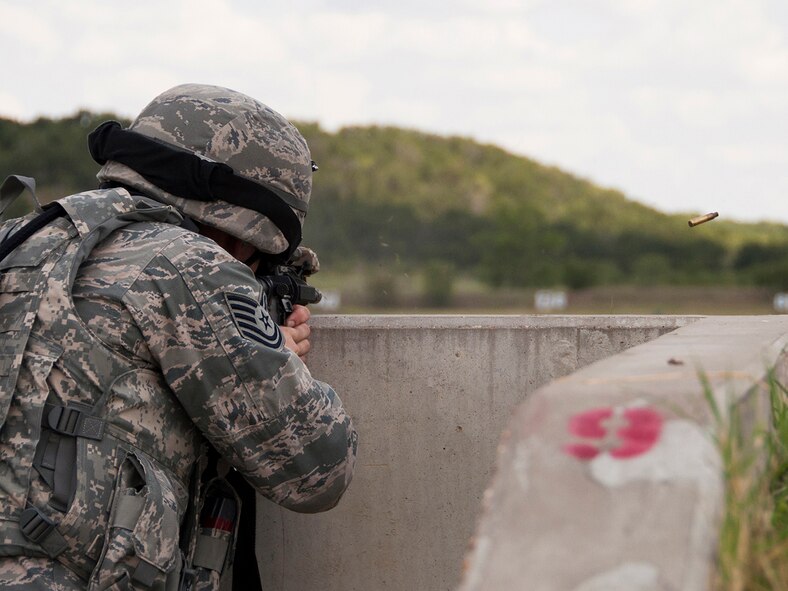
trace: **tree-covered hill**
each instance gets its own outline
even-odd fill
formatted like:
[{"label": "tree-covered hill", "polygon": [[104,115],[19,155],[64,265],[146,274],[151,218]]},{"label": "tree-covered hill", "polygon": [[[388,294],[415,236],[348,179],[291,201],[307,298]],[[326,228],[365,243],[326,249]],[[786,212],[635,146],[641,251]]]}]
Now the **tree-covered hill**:
[{"label": "tree-covered hill", "polygon": [[[745,224],[720,220],[689,230],[687,216],[667,215],[626,198],[621,192],[603,188],[560,170],[466,138],[443,137],[392,127],[349,127],[330,134],[312,122],[299,124],[321,169],[315,176],[313,200],[305,231],[305,242],[318,250],[324,263],[337,268],[360,265],[455,268],[455,272],[482,279],[492,285],[585,287],[598,284],[627,283],[717,284],[752,283],[788,289],[788,226],[776,224]],[[42,198],[49,199],[94,185],[97,168],[87,153],[85,135],[101,121],[117,117],[80,112],[69,118],[20,123],[0,118],[0,174],[18,173],[36,177]]]},{"label": "tree-covered hill", "polygon": [[313,124],[300,124],[321,167],[315,179],[315,195],[306,235],[333,264],[363,256],[367,261],[388,262],[404,260],[411,264],[433,260],[448,261],[494,284],[583,287],[601,283],[679,283],[684,284],[761,283],[779,287],[788,281],[788,227],[777,224],[745,224],[719,220],[690,230],[687,225],[688,215],[667,215],[626,198],[621,192],[603,188],[558,169],[464,138],[440,137],[415,131],[382,127],[350,127],[331,135]]}]

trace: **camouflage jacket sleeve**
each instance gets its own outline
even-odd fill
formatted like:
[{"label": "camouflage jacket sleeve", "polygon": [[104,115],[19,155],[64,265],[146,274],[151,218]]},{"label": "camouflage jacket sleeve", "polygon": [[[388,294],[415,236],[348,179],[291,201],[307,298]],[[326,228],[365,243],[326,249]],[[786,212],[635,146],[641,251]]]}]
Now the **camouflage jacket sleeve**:
[{"label": "camouflage jacket sleeve", "polygon": [[124,301],[142,332],[148,346],[173,392],[208,440],[264,496],[292,510],[311,513],[334,507],[349,483],[355,460],[356,436],[351,420],[331,386],[314,380],[298,356],[284,348],[281,333],[260,304],[261,288],[249,269],[204,237],[185,233],[165,247],[150,262],[124,295]]}]

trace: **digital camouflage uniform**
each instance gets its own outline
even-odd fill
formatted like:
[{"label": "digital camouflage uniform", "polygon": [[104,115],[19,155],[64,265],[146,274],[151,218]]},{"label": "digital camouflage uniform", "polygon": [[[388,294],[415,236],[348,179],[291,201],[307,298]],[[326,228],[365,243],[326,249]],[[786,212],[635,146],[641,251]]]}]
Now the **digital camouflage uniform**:
[{"label": "digital camouflage uniform", "polygon": [[[195,204],[155,188],[127,167],[110,162],[100,176],[129,187],[90,191],[58,200],[67,214],[46,225],[0,263],[0,557],[0,589],[177,589],[181,571],[187,566],[195,574],[192,589],[215,589],[231,557],[232,534],[189,518],[212,489],[232,496],[223,479],[198,480],[210,445],[263,496],[294,511],[315,512],[333,507],[349,484],[355,459],[356,433],[333,388],[314,379],[298,357],[283,347],[283,338],[262,304],[261,286],[249,269],[210,240],[178,225],[183,211],[210,225],[233,231],[266,252],[281,251],[281,232],[259,213],[220,203]],[[248,134],[223,133],[238,123],[237,111],[228,108],[222,124],[221,96],[252,100],[222,88],[189,86],[173,89],[161,97],[185,97],[193,112],[179,105],[186,126],[205,122],[203,143],[217,154],[240,141],[261,141]],[[308,201],[311,174],[275,173],[279,162],[262,160],[255,165],[230,164],[249,178],[274,186],[293,200]],[[247,127],[266,134],[274,159],[296,159],[291,140],[260,124]],[[36,214],[0,225],[0,241],[17,230]],[[132,126],[156,120],[156,100]],[[247,119],[265,107],[253,101],[241,109]],[[286,134],[298,133],[285,122]]]}]

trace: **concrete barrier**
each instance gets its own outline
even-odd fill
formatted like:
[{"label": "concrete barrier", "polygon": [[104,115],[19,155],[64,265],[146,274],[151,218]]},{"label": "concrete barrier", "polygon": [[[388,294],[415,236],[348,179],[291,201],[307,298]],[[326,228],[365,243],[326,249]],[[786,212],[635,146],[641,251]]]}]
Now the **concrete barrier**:
[{"label": "concrete barrier", "polygon": [[715,425],[697,373],[704,371],[720,408],[736,402],[752,427],[758,418],[763,426],[768,418],[768,402],[764,380],[769,369],[775,369],[783,384],[788,376],[788,316],[756,317],[711,317],[594,364],[537,390],[517,411],[502,436],[495,479],[485,495],[484,510],[467,563],[467,572],[460,591],[651,591],[668,590],[699,591],[708,589],[722,508],[723,486],[720,458],[711,438]]},{"label": "concrete barrier", "polygon": [[315,376],[334,385],[353,416],[360,436],[358,465],[353,483],[337,508],[320,516],[294,514],[263,500],[258,504],[258,549],[265,590],[447,590],[456,588],[462,575],[462,559],[477,522],[483,492],[490,480],[500,434],[517,406],[535,389],[590,364],[696,321],[699,317],[653,316],[528,316],[507,317],[405,316],[335,316],[314,318],[313,349],[309,364]]}]

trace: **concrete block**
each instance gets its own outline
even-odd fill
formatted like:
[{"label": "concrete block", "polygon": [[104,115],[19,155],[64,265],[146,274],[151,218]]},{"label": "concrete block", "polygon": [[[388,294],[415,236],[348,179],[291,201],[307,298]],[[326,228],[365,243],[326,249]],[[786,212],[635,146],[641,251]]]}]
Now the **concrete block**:
[{"label": "concrete block", "polygon": [[500,434],[515,408],[535,389],[577,369],[695,321],[698,317],[648,316],[331,316],[313,318],[313,350],[308,361],[314,376],[334,385],[353,416],[359,433],[359,459],[353,483],[337,508],[321,515],[298,515],[261,500],[259,505],[258,550],[265,589],[277,590],[450,590],[460,582],[463,557],[475,526],[483,491],[490,480]]},{"label": "concrete block", "polygon": [[484,508],[460,591],[496,590],[563,591],[619,590],[707,590],[716,547],[723,489],[720,457],[712,442],[713,422],[697,373],[704,372],[721,407],[732,401],[744,405],[754,420],[767,406],[761,385],[769,367],[788,372],[788,316],[765,317],[709,317],[581,369],[532,393],[517,411],[502,436],[495,478],[485,494]]}]

